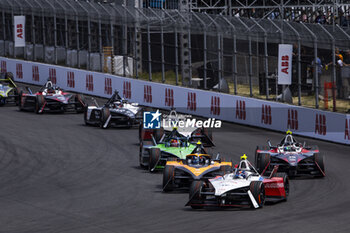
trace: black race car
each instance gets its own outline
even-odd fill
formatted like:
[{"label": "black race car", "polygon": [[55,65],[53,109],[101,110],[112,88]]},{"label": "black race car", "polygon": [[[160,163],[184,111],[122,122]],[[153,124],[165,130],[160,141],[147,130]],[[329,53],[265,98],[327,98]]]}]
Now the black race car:
[{"label": "black race car", "polygon": [[136,103],[131,103],[124,99],[119,96],[118,91],[115,91],[111,98],[101,107],[97,106],[86,106],[84,112],[84,121],[86,125],[92,125],[99,126],[102,128],[107,128],[113,125],[116,126],[125,126],[130,127],[141,124],[143,117],[142,112],[143,114],[143,109]]}]

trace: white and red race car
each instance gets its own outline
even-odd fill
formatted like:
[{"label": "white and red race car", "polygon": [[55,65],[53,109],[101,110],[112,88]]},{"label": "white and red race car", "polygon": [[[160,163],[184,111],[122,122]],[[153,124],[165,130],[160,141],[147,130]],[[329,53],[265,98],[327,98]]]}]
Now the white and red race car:
[{"label": "white and red race car", "polygon": [[248,160],[247,161],[245,155],[240,158],[242,159],[232,174],[230,173],[223,176],[218,176],[207,181],[194,181],[190,187],[189,200],[186,206],[190,206],[194,209],[199,209],[205,207],[246,207],[259,208],[263,207],[265,201],[286,201],[289,194],[289,179],[286,173],[277,173],[278,166],[276,166],[271,174],[267,177],[260,175]]}]

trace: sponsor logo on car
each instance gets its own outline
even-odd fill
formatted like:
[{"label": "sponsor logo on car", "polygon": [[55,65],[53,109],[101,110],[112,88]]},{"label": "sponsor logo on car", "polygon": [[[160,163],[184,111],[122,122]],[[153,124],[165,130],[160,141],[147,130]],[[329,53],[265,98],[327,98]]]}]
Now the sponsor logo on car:
[{"label": "sponsor logo on car", "polygon": [[269,188],[273,189],[274,187],[274,189],[279,188],[284,188],[284,184],[282,183],[266,183],[264,184],[265,188]]},{"label": "sponsor logo on car", "polygon": [[315,134],[321,135],[325,136],[327,134],[326,117],[324,114],[316,114],[315,121]]},{"label": "sponsor logo on car", "polygon": [[16,78],[19,79],[23,79],[23,73],[22,64],[18,63],[16,65]]},{"label": "sponsor logo on car", "polygon": [[236,103],[236,119],[242,120],[246,120],[246,105],[245,101],[239,100],[237,100]]}]

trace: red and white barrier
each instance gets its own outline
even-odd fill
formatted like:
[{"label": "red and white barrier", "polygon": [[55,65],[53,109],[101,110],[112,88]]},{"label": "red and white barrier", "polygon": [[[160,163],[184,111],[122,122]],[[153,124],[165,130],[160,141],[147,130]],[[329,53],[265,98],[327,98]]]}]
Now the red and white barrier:
[{"label": "red and white barrier", "polygon": [[174,107],[181,112],[205,117],[209,117],[242,124],[260,127],[284,132],[289,129],[295,134],[302,135],[345,144],[350,144],[350,114],[342,114],[268,101],[213,92],[187,88],[127,78],[107,74],[76,69],[65,67],[11,59],[0,57],[0,62],[2,70],[6,70],[13,73],[16,81],[33,84],[43,85],[49,77],[55,83],[63,89],[104,97],[110,97],[114,89],[118,90],[122,97],[146,106],[167,109]]}]

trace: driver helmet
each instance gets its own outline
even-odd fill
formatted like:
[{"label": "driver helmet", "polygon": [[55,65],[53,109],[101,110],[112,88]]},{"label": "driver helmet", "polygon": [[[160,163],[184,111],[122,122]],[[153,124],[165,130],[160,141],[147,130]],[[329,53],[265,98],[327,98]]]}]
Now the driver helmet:
[{"label": "driver helmet", "polygon": [[193,166],[194,165],[198,165],[199,163],[199,157],[197,156],[193,156],[192,161]]},{"label": "driver helmet", "polygon": [[180,140],[172,139],[170,142],[170,146],[173,147],[179,147],[180,143]]},{"label": "driver helmet", "polygon": [[235,178],[245,179],[246,177],[246,172],[243,170],[238,170],[235,175]]}]

